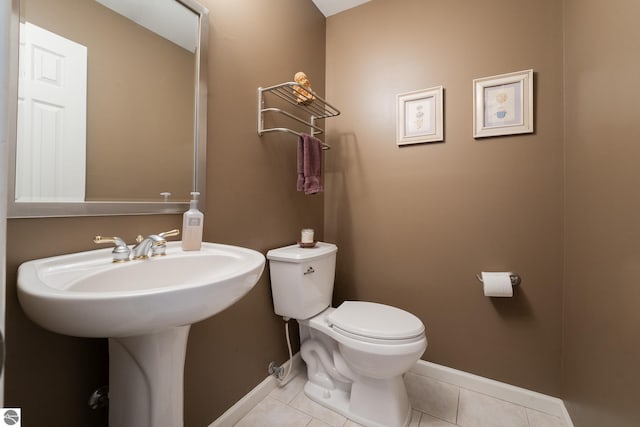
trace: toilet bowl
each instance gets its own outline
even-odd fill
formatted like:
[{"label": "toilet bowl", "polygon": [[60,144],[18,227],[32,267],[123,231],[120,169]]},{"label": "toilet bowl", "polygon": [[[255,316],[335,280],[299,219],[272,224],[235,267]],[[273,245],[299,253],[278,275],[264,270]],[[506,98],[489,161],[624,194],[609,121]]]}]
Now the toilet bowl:
[{"label": "toilet bowl", "polygon": [[403,427],[409,425],[411,408],[402,376],[415,364],[427,347],[424,325],[416,316],[398,308],[373,302],[345,301],[336,308],[330,307],[334,278],[337,246],[321,242],[314,248],[301,248],[296,245],[271,250],[266,254],[269,261],[275,312],[284,317],[297,319],[300,329],[301,355],[307,366],[308,379],[304,389],[309,398],[367,427]]}]

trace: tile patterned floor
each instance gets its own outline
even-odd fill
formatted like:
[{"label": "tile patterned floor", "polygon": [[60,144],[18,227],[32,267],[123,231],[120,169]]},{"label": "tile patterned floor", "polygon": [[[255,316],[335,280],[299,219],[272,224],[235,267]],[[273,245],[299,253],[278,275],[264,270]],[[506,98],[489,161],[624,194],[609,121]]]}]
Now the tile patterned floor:
[{"label": "tile patterned floor", "polygon": [[[413,409],[411,427],[565,427],[560,418],[531,409],[412,373],[404,375]],[[236,424],[235,427],[362,427],[362,426],[312,401],[305,396],[303,390],[307,375],[301,374],[289,382],[285,387],[275,389]]]}]

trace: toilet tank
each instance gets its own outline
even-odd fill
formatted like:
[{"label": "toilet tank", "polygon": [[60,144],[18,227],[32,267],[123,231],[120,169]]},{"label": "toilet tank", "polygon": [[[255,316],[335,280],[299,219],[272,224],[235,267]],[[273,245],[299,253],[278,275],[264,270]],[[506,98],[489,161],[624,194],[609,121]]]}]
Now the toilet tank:
[{"label": "toilet tank", "polygon": [[297,244],[267,251],[267,258],[269,262],[272,293],[275,313],[286,318],[307,319],[319,313],[331,305],[335,273],[337,246],[329,243],[319,242],[312,248],[302,248]]}]

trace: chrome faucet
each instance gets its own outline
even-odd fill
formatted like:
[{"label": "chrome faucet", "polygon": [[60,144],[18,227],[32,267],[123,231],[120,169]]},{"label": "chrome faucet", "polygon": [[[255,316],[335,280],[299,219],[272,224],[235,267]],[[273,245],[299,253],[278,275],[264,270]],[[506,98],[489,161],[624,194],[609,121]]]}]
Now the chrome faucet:
[{"label": "chrome faucet", "polygon": [[94,237],[94,243],[98,244],[105,243],[111,243],[116,244],[112,252],[113,256],[113,263],[124,262],[129,261],[130,250],[126,243],[121,238],[117,237],[103,237],[98,235]]},{"label": "chrome faucet", "polygon": [[180,233],[180,229],[174,229],[169,231],[151,235],[144,238],[140,235],[136,238],[137,244],[132,249],[132,259],[136,260],[139,259],[146,259],[150,256],[161,256],[166,255],[166,237],[176,236]]},{"label": "chrome faucet", "polygon": [[98,244],[105,243],[113,243],[115,246],[112,252],[113,256],[113,262],[125,262],[130,260],[130,255],[133,260],[146,259],[150,256],[159,256],[166,255],[166,237],[176,236],[180,234],[180,229],[174,229],[169,231],[147,236],[145,239],[140,234],[136,240],[137,244],[131,249],[129,248],[124,240],[118,237],[112,237],[94,236],[94,243]]},{"label": "chrome faucet", "polygon": [[151,251],[152,247],[161,246],[166,246],[166,241],[164,238],[154,234],[155,235],[150,235],[145,238],[139,235],[136,240],[137,244],[132,248],[132,260],[143,259],[147,259]]}]

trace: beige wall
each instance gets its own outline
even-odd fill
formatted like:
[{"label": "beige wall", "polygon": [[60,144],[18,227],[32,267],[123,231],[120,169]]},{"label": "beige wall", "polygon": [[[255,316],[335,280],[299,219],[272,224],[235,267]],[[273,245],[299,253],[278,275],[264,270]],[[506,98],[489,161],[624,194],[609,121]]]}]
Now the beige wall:
[{"label": "beige wall", "polygon": [[637,18],[640,14],[640,3],[633,0],[617,0],[606,2],[595,0],[566,0],[566,77],[565,81],[566,117],[566,259],[563,377],[565,398],[575,425],[581,427],[598,427],[603,426],[630,427],[640,425],[639,389],[640,379],[640,341],[638,332],[640,323],[638,278],[640,274],[640,223],[638,215],[640,208],[640,168],[638,162],[640,155],[638,110],[640,65],[638,54],[640,34]]},{"label": "beige wall", "polygon": [[[327,98],[343,111],[342,115],[328,122],[329,140],[335,148],[328,153],[325,204],[325,237],[339,246],[335,300],[360,299],[392,304],[415,313],[426,324],[429,346],[423,359],[553,395],[560,394],[561,311],[562,299],[562,3],[554,0],[532,2],[500,0],[478,2],[407,0],[377,0],[327,19]],[[535,134],[474,140],[472,136],[472,79],[531,68],[535,70]],[[445,143],[397,147],[395,140],[395,94],[437,86],[444,85]],[[516,271],[522,275],[522,284],[512,299],[488,299],[475,275],[482,271]]]},{"label": "beige wall", "polygon": [[[258,137],[256,120],[257,88],[291,80],[296,71],[305,70],[319,93],[324,93],[324,67],[325,19],[310,1],[290,0],[268,2],[257,0],[225,1],[206,0],[202,2],[211,12],[210,45],[207,192],[206,236],[213,241],[237,244],[262,251],[294,243],[302,227],[313,227],[323,237],[323,196],[306,196],[296,192],[296,138],[290,134],[275,134]],[[266,269],[262,279],[250,294],[232,308],[208,321],[193,325],[187,357],[185,403],[187,426],[201,426],[211,421],[248,392],[267,375],[267,367],[271,360],[282,362],[288,358],[282,320],[273,313],[268,275]]]},{"label": "beige wall", "polygon": [[[313,227],[322,238],[323,196],[303,196],[295,191],[296,137],[284,134],[258,137],[256,131],[257,87],[291,80],[296,71],[305,70],[319,92],[324,92],[324,67],[325,19],[310,2],[287,0],[272,2],[241,0],[227,2],[201,1],[210,11],[208,152],[205,240],[240,245],[263,251],[295,242],[301,228]],[[5,406],[20,406],[32,425],[46,425],[53,414],[64,418],[68,425],[106,425],[106,414],[90,412],[86,403],[91,391],[107,382],[107,359],[106,340],[77,339],[50,333],[32,323],[20,309],[16,296],[16,271],[19,264],[30,259],[93,248],[93,235],[118,235],[131,242],[138,233],[147,234],[181,226],[181,216],[121,217],[9,220],[7,258],[7,328],[8,344]],[[185,374],[185,426],[201,427],[210,423],[263,379],[270,361],[282,362],[287,359],[283,322],[273,313],[268,277],[266,273],[253,290],[234,306],[217,316],[192,326],[188,347]]]}]

